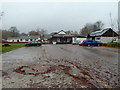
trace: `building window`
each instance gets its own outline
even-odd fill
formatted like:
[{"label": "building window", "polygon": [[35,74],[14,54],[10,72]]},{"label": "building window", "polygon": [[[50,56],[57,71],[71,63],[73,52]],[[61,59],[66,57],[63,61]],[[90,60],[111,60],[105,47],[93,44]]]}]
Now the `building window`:
[{"label": "building window", "polygon": [[16,41],[19,42],[19,40]]},{"label": "building window", "polygon": [[29,40],[32,41],[32,39]]},{"label": "building window", "polygon": [[22,39],[19,40],[22,41]]},{"label": "building window", "polygon": [[11,41],[14,42],[14,40]]}]

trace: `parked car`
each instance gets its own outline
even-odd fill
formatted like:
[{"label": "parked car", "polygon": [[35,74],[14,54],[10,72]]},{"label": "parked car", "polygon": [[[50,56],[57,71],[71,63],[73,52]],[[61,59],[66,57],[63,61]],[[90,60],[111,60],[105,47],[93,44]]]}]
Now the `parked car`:
[{"label": "parked car", "polygon": [[43,44],[39,41],[31,41],[33,42],[29,42],[24,45],[26,46],[41,46]]},{"label": "parked car", "polygon": [[77,45],[82,41],[76,41],[78,40],[74,41],[73,40],[72,45]]},{"label": "parked car", "polygon": [[7,47],[12,45],[7,44],[4,44],[4,45],[1,46],[3,47]]},{"label": "parked car", "polygon": [[79,46],[101,46],[103,44],[101,42],[93,40],[84,40],[84,41],[79,43]]}]

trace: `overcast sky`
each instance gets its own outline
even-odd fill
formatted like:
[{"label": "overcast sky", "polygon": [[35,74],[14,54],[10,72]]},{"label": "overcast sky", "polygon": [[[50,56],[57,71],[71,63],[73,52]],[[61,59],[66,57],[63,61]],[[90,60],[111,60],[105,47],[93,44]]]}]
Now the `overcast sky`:
[{"label": "overcast sky", "polygon": [[16,26],[20,32],[27,32],[31,30],[36,30],[37,28],[46,29],[49,33],[52,32],[61,30],[73,30],[80,31],[81,28],[87,23],[93,23],[99,20],[100,20],[105,24],[105,28],[108,27],[110,27],[110,19],[109,15],[110,11],[112,13],[113,21],[116,21],[118,16],[118,3],[116,2],[77,2],[38,2],[31,2],[33,3],[27,2],[6,2],[7,3],[2,3],[2,11],[4,11],[3,22],[3,29],[8,29],[12,26]]}]

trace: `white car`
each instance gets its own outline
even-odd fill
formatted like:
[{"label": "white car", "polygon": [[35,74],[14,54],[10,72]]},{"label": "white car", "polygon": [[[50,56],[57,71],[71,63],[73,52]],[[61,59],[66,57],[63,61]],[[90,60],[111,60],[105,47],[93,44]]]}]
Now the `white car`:
[{"label": "white car", "polygon": [[73,40],[72,45],[77,45],[82,41],[76,41],[78,40],[74,41]]}]

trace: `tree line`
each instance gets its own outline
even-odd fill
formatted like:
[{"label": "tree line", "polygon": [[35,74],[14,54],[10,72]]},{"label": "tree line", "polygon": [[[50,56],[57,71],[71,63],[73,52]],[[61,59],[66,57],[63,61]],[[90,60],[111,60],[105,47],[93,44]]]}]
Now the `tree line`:
[{"label": "tree line", "polygon": [[87,23],[80,31],[80,35],[85,36],[86,36],[92,32],[98,31],[102,29],[103,29],[104,25],[105,24],[101,21],[97,21],[94,23]]},{"label": "tree line", "polygon": [[[31,36],[38,35],[42,38],[40,39],[44,39],[45,36],[49,35],[47,31],[48,30],[43,29],[39,29],[39,28],[35,30],[32,30],[27,33],[20,33],[18,29],[15,27],[10,27],[10,29],[6,30],[1,30],[0,32],[2,32],[2,37],[3,39],[7,39],[9,37],[15,37],[22,36],[26,36],[30,35]],[[84,27],[79,30],[81,31],[71,30],[66,31],[67,34],[77,35],[86,36],[92,32],[98,31],[102,29],[103,29],[104,25],[105,24],[101,21],[97,21],[94,23],[88,23],[83,26]]]},{"label": "tree line", "polygon": [[75,31],[71,31],[69,30],[65,32],[68,34],[77,35],[86,36],[92,32],[98,31],[104,28],[104,23],[101,21],[97,21],[94,23],[89,23],[85,24],[83,28],[80,29],[80,31],[77,31],[73,30]]},{"label": "tree line", "polygon": [[18,27],[10,27],[10,29],[6,30],[0,30],[0,31],[2,34],[2,39],[7,39],[9,37],[13,37],[26,36],[33,36],[37,35],[41,37],[42,38],[44,38],[47,34],[47,30],[43,29],[32,30],[27,33],[20,33],[20,31],[16,28]]}]

